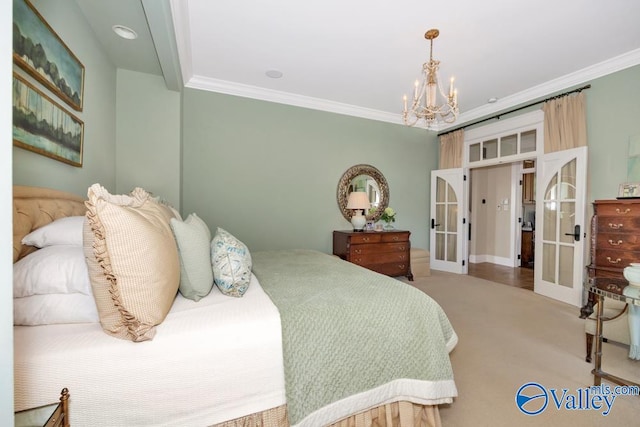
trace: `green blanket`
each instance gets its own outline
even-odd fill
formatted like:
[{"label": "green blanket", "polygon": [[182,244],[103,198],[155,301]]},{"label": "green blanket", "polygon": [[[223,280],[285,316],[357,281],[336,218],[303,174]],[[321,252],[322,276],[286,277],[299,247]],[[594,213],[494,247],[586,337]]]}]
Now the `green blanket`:
[{"label": "green blanket", "polygon": [[296,425],[312,412],[328,404],[402,378],[427,381],[422,402],[441,403],[456,395],[447,344],[454,345],[457,338],[449,321],[440,306],[424,293],[402,282],[370,271],[322,253],[308,250],[283,250],[252,253],[253,271],[265,291],[277,307],[281,317],[286,395],[290,424]]}]

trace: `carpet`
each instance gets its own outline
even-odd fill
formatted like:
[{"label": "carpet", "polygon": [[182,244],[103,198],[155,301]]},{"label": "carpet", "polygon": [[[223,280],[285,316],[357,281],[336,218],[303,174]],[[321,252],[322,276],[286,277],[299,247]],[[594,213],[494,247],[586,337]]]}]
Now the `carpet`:
[{"label": "carpet", "polygon": [[[432,270],[432,276],[405,282],[427,293],[443,307],[459,337],[459,343],[451,354],[453,369],[459,395],[452,404],[442,406],[440,412],[444,427],[491,426],[640,426],[640,396],[616,396],[607,416],[603,415],[607,406],[604,402],[600,410],[582,409],[579,399],[592,401],[584,394],[587,387],[593,386],[592,365],[585,362],[584,320],[580,319],[578,308],[538,295],[531,291],[499,284],[482,279]],[[627,358],[628,347],[606,342],[603,346],[603,370],[640,383],[640,362]],[[548,406],[537,415],[525,415],[516,404],[516,394],[521,386],[531,382],[538,383],[547,390]],[[561,406],[557,409],[554,396]]]}]

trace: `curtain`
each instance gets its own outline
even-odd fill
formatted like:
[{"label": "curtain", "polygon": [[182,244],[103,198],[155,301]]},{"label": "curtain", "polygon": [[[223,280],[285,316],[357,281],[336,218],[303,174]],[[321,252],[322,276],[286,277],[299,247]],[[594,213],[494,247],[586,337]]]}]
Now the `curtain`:
[{"label": "curtain", "polygon": [[587,145],[587,139],[585,98],[584,93],[580,92],[574,95],[570,95],[555,99],[544,103],[542,109],[544,113],[544,152],[548,153],[575,148]]},{"label": "curtain", "polygon": [[440,136],[440,148],[439,169],[459,168],[462,167],[463,158],[464,136],[464,130],[462,129]]}]

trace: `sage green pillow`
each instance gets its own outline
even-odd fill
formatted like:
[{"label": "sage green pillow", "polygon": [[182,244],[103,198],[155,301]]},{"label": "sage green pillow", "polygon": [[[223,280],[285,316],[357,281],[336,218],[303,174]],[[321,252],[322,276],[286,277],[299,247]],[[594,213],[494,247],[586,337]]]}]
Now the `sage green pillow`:
[{"label": "sage green pillow", "polygon": [[213,273],[210,254],[211,233],[205,222],[193,212],[183,221],[173,218],[170,222],[178,247],[181,267],[179,291],[186,298],[197,301],[209,294],[213,286]]}]

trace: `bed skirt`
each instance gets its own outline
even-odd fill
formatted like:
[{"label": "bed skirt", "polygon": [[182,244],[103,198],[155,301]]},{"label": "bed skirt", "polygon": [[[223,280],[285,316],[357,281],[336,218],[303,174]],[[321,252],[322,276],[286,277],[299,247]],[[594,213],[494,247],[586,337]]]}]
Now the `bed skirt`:
[{"label": "bed skirt", "polygon": [[[442,427],[438,407],[435,405],[423,405],[402,401],[387,404],[356,414],[335,423],[329,427]],[[289,427],[285,404],[265,411],[215,425],[214,427]]]}]

